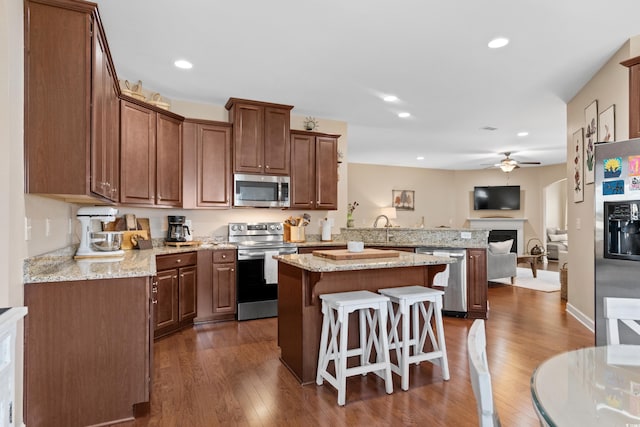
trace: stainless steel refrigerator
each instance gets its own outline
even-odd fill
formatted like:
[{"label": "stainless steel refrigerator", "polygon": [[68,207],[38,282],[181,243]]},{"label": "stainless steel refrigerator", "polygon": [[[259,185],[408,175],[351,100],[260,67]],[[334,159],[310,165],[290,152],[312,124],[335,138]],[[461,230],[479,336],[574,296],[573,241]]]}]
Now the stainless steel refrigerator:
[{"label": "stainless steel refrigerator", "polygon": [[[603,312],[603,297],[640,298],[640,139],[596,144],[595,149],[595,325],[596,345],[606,345],[606,330]],[[620,326],[621,342],[640,344],[640,338],[624,326]]]}]

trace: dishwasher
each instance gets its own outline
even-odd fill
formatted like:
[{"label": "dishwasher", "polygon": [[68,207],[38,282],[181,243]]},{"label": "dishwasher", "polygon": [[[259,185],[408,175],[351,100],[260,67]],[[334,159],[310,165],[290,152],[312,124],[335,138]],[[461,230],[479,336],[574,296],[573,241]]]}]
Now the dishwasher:
[{"label": "dishwasher", "polygon": [[444,293],[443,302],[443,314],[450,316],[461,317],[466,317],[467,311],[467,282],[466,259],[466,249],[460,248],[460,249],[429,247],[419,247],[414,250],[417,253],[439,256],[446,256],[455,259],[455,263],[449,264],[450,269],[449,274],[448,285],[443,288]]}]

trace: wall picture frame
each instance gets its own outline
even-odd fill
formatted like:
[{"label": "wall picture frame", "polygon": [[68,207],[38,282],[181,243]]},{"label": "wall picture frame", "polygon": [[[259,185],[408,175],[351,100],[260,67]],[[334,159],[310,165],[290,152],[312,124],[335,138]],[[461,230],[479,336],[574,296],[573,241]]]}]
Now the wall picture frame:
[{"label": "wall picture frame", "polygon": [[583,140],[584,142],[584,183],[589,184],[593,183],[595,179],[594,148],[595,144],[598,140],[599,125],[598,116],[598,103],[595,99],[585,110],[585,124]]},{"label": "wall picture frame", "polygon": [[392,206],[396,208],[396,210],[407,210],[411,211],[415,210],[415,191],[411,190],[392,190]]},{"label": "wall picture frame", "polygon": [[611,142],[615,141],[615,104],[613,104],[599,114],[598,142]]},{"label": "wall picture frame", "polygon": [[584,198],[584,176],[583,178],[584,163],[583,159],[584,155],[584,149],[583,128],[580,128],[578,131],[574,132],[572,137],[573,153],[574,175],[573,199],[575,203],[583,202]]}]

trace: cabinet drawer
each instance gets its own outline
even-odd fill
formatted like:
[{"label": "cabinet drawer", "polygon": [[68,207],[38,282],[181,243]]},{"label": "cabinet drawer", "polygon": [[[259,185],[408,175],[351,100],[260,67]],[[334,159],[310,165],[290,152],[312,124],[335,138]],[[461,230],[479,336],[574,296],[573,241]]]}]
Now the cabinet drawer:
[{"label": "cabinet drawer", "polygon": [[176,254],[168,255],[160,255],[156,257],[156,267],[157,271],[160,271],[174,268],[179,267],[191,265],[196,265],[197,261],[197,256],[196,252],[187,252],[185,253]]},{"label": "cabinet drawer", "polygon": [[236,256],[236,251],[234,250],[214,250],[213,253],[213,263],[235,262]]}]

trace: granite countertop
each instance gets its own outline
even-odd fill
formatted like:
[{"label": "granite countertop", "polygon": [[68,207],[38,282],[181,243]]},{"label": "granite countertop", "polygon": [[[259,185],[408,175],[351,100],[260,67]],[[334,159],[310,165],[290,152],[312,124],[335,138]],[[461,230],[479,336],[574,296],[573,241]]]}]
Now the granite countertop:
[{"label": "granite countertop", "polygon": [[276,260],[302,269],[314,272],[329,272],[359,270],[404,267],[445,264],[453,263],[456,261],[448,257],[439,257],[428,255],[405,252],[400,252],[398,257],[352,260],[333,260],[315,256],[312,254],[301,254],[283,255],[273,256]]},{"label": "granite countertop", "polygon": [[226,243],[219,244],[202,244],[198,246],[185,246],[181,247],[165,246],[160,246],[147,250],[125,250],[123,256],[98,258],[74,259],[75,247],[69,247],[40,256],[32,257],[25,260],[23,268],[23,283],[55,282],[83,280],[112,279],[120,278],[152,276],[156,274],[156,256],[202,250],[237,249],[234,245]]}]

